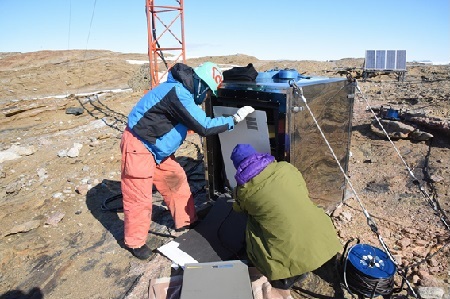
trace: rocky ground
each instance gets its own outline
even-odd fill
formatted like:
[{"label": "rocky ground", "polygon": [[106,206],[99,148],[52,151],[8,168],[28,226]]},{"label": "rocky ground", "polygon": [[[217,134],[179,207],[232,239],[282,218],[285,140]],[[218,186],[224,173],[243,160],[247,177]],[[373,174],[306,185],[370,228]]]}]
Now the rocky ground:
[{"label": "rocky ground", "polygon": [[[104,210],[104,201],[120,194],[120,139],[129,111],[142,94],[142,90],[128,88],[136,85],[136,76],[142,73],[140,65],[129,63],[130,60],[147,60],[146,55],[117,53],[105,51],[43,51],[32,53],[0,53],[0,292],[0,298],[141,298],[149,277],[162,277],[170,275],[170,262],[156,253],[151,262],[137,261],[123,246],[123,214]],[[399,82],[394,74],[376,74],[365,81],[357,80],[361,91],[355,97],[349,175],[355,193],[349,187],[343,202],[331,216],[343,245],[354,237],[362,242],[381,247],[377,237],[368,225],[364,211],[368,211],[386,245],[391,251],[416,295],[425,298],[431,291],[433,298],[449,298],[450,262],[448,215],[450,215],[450,136],[449,132],[450,84],[450,66],[410,65],[404,82]],[[209,60],[225,66],[244,66],[252,62],[258,71],[280,68],[294,68],[303,74],[336,77],[349,75],[360,80],[363,59],[343,59],[336,61],[263,61],[244,55],[206,57],[187,60],[192,67]],[[205,182],[197,179],[203,172],[203,152],[199,138],[196,134],[190,136],[175,155],[186,170],[197,175],[195,180],[190,181],[199,210],[206,203]],[[328,282],[322,282],[320,270],[290,292],[294,298],[351,298],[350,294],[338,291]],[[155,191],[152,230],[161,234],[149,237],[149,244],[155,248],[173,239],[172,222],[159,194]],[[369,107],[377,114],[381,106],[399,109],[409,115],[409,119],[390,131],[392,142],[387,141],[373,123],[374,117]],[[395,298],[414,297],[414,293],[406,287]],[[413,133],[423,132],[434,138],[423,141]],[[400,285],[401,277],[396,275],[396,284]],[[118,201],[112,201],[107,207],[113,207]]]}]

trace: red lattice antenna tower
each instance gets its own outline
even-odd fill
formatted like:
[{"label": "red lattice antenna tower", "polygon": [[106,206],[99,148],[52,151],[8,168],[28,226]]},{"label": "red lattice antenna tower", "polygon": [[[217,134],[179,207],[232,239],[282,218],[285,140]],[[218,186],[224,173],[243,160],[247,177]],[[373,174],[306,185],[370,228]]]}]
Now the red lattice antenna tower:
[{"label": "red lattice antenna tower", "polygon": [[[151,89],[157,86],[160,82],[167,74],[168,70],[177,62],[186,62],[185,51],[184,20],[184,5],[183,0],[146,0],[146,8],[148,35],[148,50],[150,73],[151,81],[150,85]],[[176,2],[179,6],[163,5],[163,2]]]}]

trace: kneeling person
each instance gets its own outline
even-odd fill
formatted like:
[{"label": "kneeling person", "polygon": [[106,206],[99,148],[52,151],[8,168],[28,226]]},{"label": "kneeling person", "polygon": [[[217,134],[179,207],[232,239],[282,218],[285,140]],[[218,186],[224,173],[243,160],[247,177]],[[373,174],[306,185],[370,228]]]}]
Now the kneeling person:
[{"label": "kneeling person", "polygon": [[308,272],[312,271],[320,267],[338,253],[342,248],[330,218],[325,212],[311,201],[303,176],[292,164],[283,161],[277,162],[274,157],[268,154],[258,153],[250,144],[237,144],[230,157],[237,171],[235,176],[237,183],[233,207],[235,211],[244,212],[248,215],[246,231],[246,249],[249,260],[254,264],[261,273],[267,277],[274,288],[288,289]]}]

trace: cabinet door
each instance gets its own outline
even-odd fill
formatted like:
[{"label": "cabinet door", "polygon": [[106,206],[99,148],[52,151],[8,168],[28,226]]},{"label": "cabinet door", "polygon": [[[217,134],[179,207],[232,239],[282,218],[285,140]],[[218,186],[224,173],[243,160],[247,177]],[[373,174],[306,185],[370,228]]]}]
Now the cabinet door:
[{"label": "cabinet door", "polygon": [[[342,201],[346,185],[344,176],[324,139],[305,104],[301,97],[293,89],[288,101],[290,106],[288,118],[288,124],[290,140],[290,162],[302,172],[310,193],[311,200],[329,212],[333,210]],[[302,86],[303,94],[309,107],[324,135],[330,145],[343,169],[347,172],[350,145],[352,116],[353,112],[353,87],[345,80],[330,80],[313,84]]]}]

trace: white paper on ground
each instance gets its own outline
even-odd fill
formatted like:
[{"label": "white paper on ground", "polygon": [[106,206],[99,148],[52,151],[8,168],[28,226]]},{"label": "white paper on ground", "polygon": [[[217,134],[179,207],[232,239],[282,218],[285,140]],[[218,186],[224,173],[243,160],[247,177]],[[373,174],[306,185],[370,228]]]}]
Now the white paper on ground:
[{"label": "white paper on ground", "polygon": [[[247,116],[245,120],[235,125],[234,129],[220,134],[219,135],[221,146],[222,154],[224,161],[226,175],[230,186],[232,188],[236,187],[237,183],[234,177],[236,170],[230,158],[232,151],[237,144],[249,144],[253,146],[255,150],[261,153],[271,153],[270,147],[268,127],[267,124],[267,116],[265,111],[256,110]],[[214,116],[230,116],[237,112],[238,108],[221,106],[214,106],[213,108]]]},{"label": "white paper on ground", "polygon": [[185,252],[179,249],[179,243],[175,241],[172,241],[158,248],[157,250],[175,263],[182,267],[187,263],[198,263],[198,261],[196,260],[191,256]]}]

